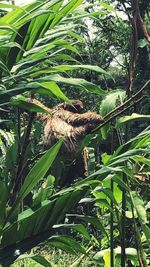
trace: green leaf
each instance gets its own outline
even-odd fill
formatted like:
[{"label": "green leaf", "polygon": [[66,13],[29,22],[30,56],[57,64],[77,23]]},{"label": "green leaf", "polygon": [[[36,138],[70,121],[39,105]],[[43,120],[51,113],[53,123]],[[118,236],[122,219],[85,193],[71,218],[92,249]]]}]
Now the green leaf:
[{"label": "green leaf", "polygon": [[108,4],[104,2],[100,2],[100,4],[99,2],[100,6],[104,7],[104,8],[109,10],[110,11],[115,12],[115,8],[114,10],[113,6],[109,5]]},{"label": "green leaf", "polygon": [[6,206],[7,198],[8,194],[6,186],[4,182],[2,181],[0,181],[0,234],[3,227],[3,224],[5,220]]},{"label": "green leaf", "polygon": [[105,262],[105,266],[103,267],[110,267],[111,262],[110,261],[110,250],[107,251],[106,250],[103,256],[104,262]]},{"label": "green leaf", "polygon": [[8,42],[10,43],[5,43],[2,45],[0,45],[0,48],[10,47],[8,48],[14,47],[18,47],[19,49],[23,49],[22,48],[18,43],[14,42]]},{"label": "green leaf", "polygon": [[66,78],[57,74],[53,74],[55,75],[46,76],[46,77],[40,79],[40,83],[42,81],[49,80],[54,81],[58,83],[62,83],[71,85],[76,87],[76,86],[86,90],[92,93],[95,93],[103,96],[107,94],[107,92],[106,92],[96,85],[83,79],[77,78]]},{"label": "green leaf", "polygon": [[39,255],[33,255],[31,258],[31,259],[45,267],[52,267],[52,264],[51,266],[50,262],[47,261],[43,256]]},{"label": "green leaf", "polygon": [[142,224],[146,224],[147,223],[147,219],[145,207],[143,200],[136,194],[138,193],[132,192],[132,194],[134,206],[137,212],[139,218],[142,223]]},{"label": "green leaf", "polygon": [[75,9],[84,1],[82,0],[72,0],[62,8],[55,17],[52,23],[51,24],[50,28],[52,28],[63,18],[67,15],[71,13]]},{"label": "green leaf", "polygon": [[48,114],[50,114],[50,112],[46,109],[45,108],[40,106],[37,104],[28,102],[28,99],[25,97],[21,95],[17,95],[19,96],[12,97],[10,103],[14,106],[18,107],[31,112],[40,112]]},{"label": "green leaf", "polygon": [[125,184],[125,183],[119,176],[113,175],[112,178],[118,185],[128,191],[131,189]]},{"label": "green leaf", "polygon": [[44,176],[45,175],[55,159],[62,144],[62,141],[57,142],[54,146],[47,151],[45,155],[43,155],[41,159],[37,162],[26,177],[22,186],[18,194],[18,197],[16,201],[17,202],[26,197],[28,194],[34,187]]},{"label": "green leaf", "polygon": [[109,188],[96,188],[93,192],[93,194],[98,200],[99,196],[101,197],[101,194],[100,194],[101,192],[105,194],[117,207],[118,205],[118,204],[112,192]]},{"label": "green leaf", "polygon": [[108,75],[106,76],[110,76],[112,75],[108,72],[107,72],[101,68],[97,66],[87,65],[60,65],[56,67],[52,67],[52,69],[57,69],[55,70],[62,71],[72,70],[76,69],[75,70],[79,68],[84,69],[86,69],[97,72],[101,74]]},{"label": "green leaf", "polygon": [[[109,262],[109,257],[110,249],[108,248],[109,249],[100,250],[102,251],[98,252],[94,255],[94,259],[98,261],[102,260],[100,259],[103,258],[104,260],[104,256],[106,260],[105,263]],[[132,259],[133,260],[137,259],[137,250],[134,248],[129,248],[131,247],[125,249],[125,253],[128,259]],[[118,255],[120,259],[121,253],[121,247],[119,246],[114,249],[114,254],[115,258],[114,260],[118,258]],[[109,267],[111,266],[109,265],[108,265]]]},{"label": "green leaf", "polygon": [[150,46],[150,44],[147,40],[143,39],[139,39],[141,40],[138,40],[138,47],[142,48],[146,46]]},{"label": "green leaf", "polygon": [[150,249],[150,228],[145,224],[149,221],[147,221],[147,216],[145,208],[144,202],[137,194],[137,193],[132,191],[131,194],[133,201],[133,203],[137,213],[141,226],[146,238],[147,242],[147,243]]},{"label": "green leaf", "polygon": [[7,8],[8,10],[8,8],[13,9],[18,9],[21,7],[13,5],[4,3],[0,3],[0,9],[1,9],[5,8],[3,9]]},{"label": "green leaf", "polygon": [[150,159],[149,159],[145,157],[140,155],[135,155],[137,156],[133,156],[132,159],[136,162],[144,163],[146,165],[150,166]]},{"label": "green leaf", "polygon": [[150,249],[150,227],[146,226],[148,225],[143,224],[142,227],[142,229],[145,235],[147,242],[147,243],[149,246]]},{"label": "green leaf", "polygon": [[92,239],[91,238],[87,230],[84,226],[85,225],[79,224],[61,224],[57,225],[54,225],[53,228],[55,229],[59,228],[57,229],[61,228],[59,229],[63,228],[61,229],[65,228],[64,229],[68,228],[73,230],[74,231],[79,233],[83,236],[88,240]]},{"label": "green leaf", "polygon": [[90,216],[79,215],[77,214],[74,215],[68,214],[69,217],[74,216],[86,222],[86,223],[90,223],[91,224],[99,230],[109,239],[108,235],[105,229],[100,220],[100,219]]},{"label": "green leaf", "polygon": [[103,117],[104,116],[114,109],[117,106],[123,103],[124,100],[126,96],[126,92],[121,90],[117,90],[114,92],[112,92],[108,94],[107,95],[102,101],[100,105],[100,113]]},{"label": "green leaf", "polygon": [[15,263],[26,259],[31,259],[36,262],[40,264],[45,267],[52,267],[52,264],[51,266],[50,262],[47,261],[43,256],[39,255],[35,255],[29,254],[30,255],[24,254],[20,256],[19,256],[17,260],[16,259]]},{"label": "green leaf", "polygon": [[117,126],[120,124],[125,123],[131,121],[140,120],[144,121],[143,120],[149,121],[150,119],[150,115],[145,115],[134,113],[131,115],[122,117],[117,120]]},{"label": "green leaf", "polygon": [[70,101],[61,90],[58,85],[54,82],[45,82],[38,84],[43,87],[41,88],[44,88],[46,92],[50,92],[56,96],[57,98],[61,99],[66,102],[68,103],[72,103]]},{"label": "green leaf", "polygon": [[110,159],[109,164],[110,168],[112,166],[117,166],[121,163],[129,160],[130,159],[134,158],[134,156],[142,154],[148,154],[150,153],[149,149],[142,149],[138,148],[140,149],[130,149],[123,153],[121,154],[120,152],[120,155],[116,156],[114,152],[114,154]]},{"label": "green leaf", "polygon": [[83,37],[72,31],[69,31],[68,34],[79,41],[79,42],[84,43],[85,43],[85,39]]},{"label": "green leaf", "polygon": [[101,157],[103,164],[105,164],[109,163],[110,158],[111,160],[111,155],[108,155],[106,152],[102,154]]},{"label": "green leaf", "polygon": [[79,64],[79,61],[78,61],[71,56],[66,54],[61,54],[59,53],[58,55],[50,56],[51,59],[57,60],[70,61],[75,62]]},{"label": "green leaf", "polygon": [[[126,96],[126,92],[121,90],[115,90],[117,91],[108,94],[102,101],[100,107],[100,113],[103,117],[110,112],[116,107],[121,104],[122,104]],[[108,124],[103,127],[102,127],[101,131],[103,139],[106,139],[110,128],[110,124]]]},{"label": "green leaf", "polygon": [[72,238],[69,236],[65,236],[61,235],[63,236],[55,236],[50,238],[49,241],[50,239],[49,245],[52,246],[62,249],[68,252],[72,252],[71,251],[76,254],[77,253],[81,253],[85,254],[86,252],[84,247],[80,245],[80,243],[76,241]]}]

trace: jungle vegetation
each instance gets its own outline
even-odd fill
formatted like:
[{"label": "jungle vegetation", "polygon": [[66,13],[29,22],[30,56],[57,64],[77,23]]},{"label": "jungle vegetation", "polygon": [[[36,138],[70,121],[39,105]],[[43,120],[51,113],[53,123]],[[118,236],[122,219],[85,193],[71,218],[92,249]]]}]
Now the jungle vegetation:
[{"label": "jungle vegetation", "polygon": [[[150,68],[149,54],[150,46],[149,1],[143,0],[93,0],[32,0],[23,5],[17,5],[18,1],[0,1],[0,180],[0,265],[5,267],[10,266],[66,266],[75,267],[79,266],[122,267],[129,266],[148,267],[150,263],[150,130],[149,122],[150,118],[149,78]],[[43,142],[43,130],[42,123],[34,118],[37,112],[47,113],[45,109],[28,102],[28,98],[34,98],[44,102],[49,108],[63,102],[70,103],[70,99],[79,99],[84,102],[85,110],[95,111],[104,117],[105,121],[90,134],[85,137],[81,145],[81,150],[85,147],[88,154],[87,159],[87,178],[77,177],[71,184],[61,187],[57,184],[58,176],[53,174],[65,169],[64,175],[68,173],[71,163],[67,164],[63,157],[59,160],[59,152],[64,140],[60,140],[45,152]]]}]

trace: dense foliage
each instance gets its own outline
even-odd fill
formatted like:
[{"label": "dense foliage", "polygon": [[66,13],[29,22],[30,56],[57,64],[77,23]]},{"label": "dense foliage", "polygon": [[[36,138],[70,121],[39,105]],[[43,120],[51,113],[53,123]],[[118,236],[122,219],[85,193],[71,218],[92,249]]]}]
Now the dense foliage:
[{"label": "dense foliage", "polygon": [[[149,93],[147,89],[150,83],[148,79],[149,71],[148,55],[150,38],[148,34],[148,1],[116,1],[48,0],[44,1],[38,0],[23,6],[15,6],[14,1],[0,1],[0,126],[0,237],[0,266],[19,266],[19,262],[27,264],[29,259],[44,266],[62,266],[58,259],[57,265],[47,259],[41,253],[43,246],[50,254],[56,249],[60,249],[72,255],[70,266],[103,266],[107,267],[148,266],[150,262],[150,229],[149,225],[150,217],[149,186],[150,160]],[[70,103],[70,99],[75,99],[79,98],[84,101],[85,108],[99,112],[103,116],[105,121],[94,130],[92,134],[86,136],[81,144],[81,150],[85,147],[88,154],[86,159],[88,176],[84,179],[75,175],[76,179],[70,184],[60,188],[57,179],[71,174],[70,169],[77,163],[78,159],[68,163],[58,155],[64,140],[60,140],[48,150],[44,151],[43,140],[43,130],[42,123],[36,120],[36,112],[47,113],[47,110],[27,101],[33,97],[41,100],[51,107],[60,101]],[[31,250],[36,247],[35,251]]]}]

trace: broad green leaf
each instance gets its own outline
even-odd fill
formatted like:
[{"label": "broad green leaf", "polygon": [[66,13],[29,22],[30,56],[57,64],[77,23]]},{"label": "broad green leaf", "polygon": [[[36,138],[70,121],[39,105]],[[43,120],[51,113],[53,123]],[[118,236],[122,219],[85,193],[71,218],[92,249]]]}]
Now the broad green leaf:
[{"label": "broad green leaf", "polygon": [[6,177],[10,176],[12,180],[13,178],[14,180],[16,173],[16,166],[18,154],[18,143],[16,139],[10,146],[7,150],[5,160],[6,160],[5,169],[5,173]]},{"label": "broad green leaf", "polygon": [[139,39],[141,40],[138,40],[138,47],[142,48],[146,46],[150,46],[150,44],[147,40],[143,39]]},{"label": "broad green leaf", "polygon": [[123,123],[130,122],[128,121],[142,120],[143,122],[143,120],[147,121],[148,120],[149,122],[150,118],[150,115],[145,115],[134,113],[131,115],[122,117],[117,120],[117,126]]},{"label": "broad green leaf", "polygon": [[69,31],[68,34],[79,41],[79,42],[84,43],[85,43],[85,39],[83,37],[72,31]]},{"label": "broad green leaf", "polygon": [[105,197],[105,200],[104,198],[100,198],[99,200],[99,197],[96,201],[96,206],[97,206],[101,209],[105,210],[105,208],[109,210],[113,213],[113,208],[112,210],[111,206],[109,202],[111,201],[108,202]]},{"label": "broad green leaf", "polygon": [[[57,221],[61,221],[64,217],[66,213],[70,210],[79,202],[82,197],[84,197],[87,192],[89,188],[88,186],[84,186],[84,187],[78,189],[78,188],[74,190],[70,188],[69,188],[64,191],[65,195],[63,195],[63,190],[58,193],[61,197],[56,202],[54,207],[53,212],[49,220],[47,221],[46,226],[50,224],[51,225],[52,223],[52,225],[56,223],[56,219],[57,217]],[[57,194],[54,195],[57,196]]]},{"label": "broad green leaf", "polygon": [[110,261],[110,251],[109,250],[105,252],[103,256],[104,261],[105,265],[104,267],[110,267],[111,262]]},{"label": "broad green leaf", "polygon": [[51,149],[49,149],[46,153],[34,166],[26,177],[22,186],[18,194],[18,197],[16,201],[17,202],[24,198],[44,176],[45,175],[55,159],[62,144],[62,141],[59,141],[58,143],[54,145]]},{"label": "broad green leaf", "polygon": [[146,165],[150,166],[150,159],[147,158],[141,155],[135,155],[137,156],[133,156],[132,159],[136,162],[144,163]]},{"label": "broad green leaf", "polygon": [[79,233],[87,239],[90,240],[91,237],[90,236],[87,230],[84,226],[85,225],[79,224],[75,224],[76,223],[72,224],[64,224],[54,225],[53,228],[55,229],[59,228],[57,229],[61,228],[59,229],[63,228],[61,229],[65,228],[64,229],[68,228],[71,229],[76,232]]},{"label": "broad green leaf", "polygon": [[[2,25],[0,22],[0,30],[2,30],[1,33],[2,31],[4,35],[5,33],[8,34],[10,33],[8,32],[12,32],[17,33],[16,29],[13,27],[5,23]],[[8,39],[9,41],[9,38]]]},{"label": "broad green leaf", "polygon": [[26,91],[32,91],[33,89],[37,89],[39,87],[36,83],[32,83],[32,85],[29,84],[31,83],[27,84],[23,86],[21,86],[21,85],[16,88],[5,91],[1,91],[0,93],[1,101],[2,103],[6,103],[7,101],[7,105],[11,97],[16,96],[16,95],[24,93]]},{"label": "broad green leaf", "polygon": [[55,69],[59,71],[63,71],[72,70],[80,68],[83,69],[87,69],[93,71],[109,76],[111,76],[109,72],[107,72],[101,68],[97,66],[87,65],[60,65],[56,67],[52,67],[52,69]]},{"label": "broad green leaf", "polygon": [[108,153],[104,153],[101,155],[102,161],[104,164],[110,163],[109,162],[110,158],[111,160],[111,155],[106,154]]},{"label": "broad green leaf", "polygon": [[94,188],[96,189],[92,191],[94,192],[92,192],[94,196],[95,196],[98,200],[100,196],[101,199],[101,192],[105,194],[117,207],[118,205],[118,204],[112,192],[109,188]]},{"label": "broad green leaf", "polygon": [[37,104],[28,102],[28,99],[21,95],[18,95],[18,96],[11,98],[11,99],[10,103],[14,106],[18,107],[31,112],[40,112],[45,113],[49,115],[50,115],[50,112],[46,109],[45,108],[40,106]]},{"label": "broad green leaf", "polygon": [[[40,37],[43,36],[43,32],[44,33],[50,28],[51,24],[60,10],[61,10],[61,7],[63,7],[63,0],[59,0],[61,1],[50,2],[50,1],[47,3],[53,3],[53,5],[50,5],[49,8],[51,10],[54,12],[54,16],[51,15],[47,20],[41,32]],[[37,22],[38,24],[38,21]]]},{"label": "broad green leaf", "polygon": [[32,255],[34,256],[30,257],[31,259],[45,267],[51,267],[53,266],[49,263],[51,262],[49,262],[45,259],[46,258],[40,255]]},{"label": "broad green leaf", "polygon": [[[117,150],[114,153],[112,157],[112,158],[118,156],[116,155],[120,155],[120,154],[130,150],[131,149],[138,149],[147,147],[150,142],[150,127],[147,127],[147,128],[133,138],[132,138],[123,145],[119,146]],[[144,151],[143,152],[144,154]],[[137,153],[138,155],[138,152]]]},{"label": "broad green leaf", "polygon": [[73,9],[75,9],[84,1],[82,0],[70,0],[72,1],[68,1],[70,2],[66,4],[58,13],[58,15],[56,15],[50,27],[51,28],[52,28],[63,18],[68,14],[69,14],[75,10]]},{"label": "broad green leaf", "polygon": [[[123,103],[124,100],[126,96],[126,92],[125,91],[117,90],[116,91],[108,94],[102,101],[100,105],[100,113],[103,117],[110,112],[117,106]],[[106,139],[108,133],[110,128],[110,125],[108,124],[103,127],[102,127],[101,131],[103,139]]]},{"label": "broad green leaf", "polygon": [[9,71],[6,65],[0,60],[0,68],[3,68],[1,69],[7,72],[9,72]]},{"label": "broad green leaf", "polygon": [[0,45],[0,48],[10,47],[8,48],[14,47],[18,47],[19,49],[23,49],[22,48],[18,43],[14,42],[8,42],[10,43],[5,43],[2,45]]},{"label": "broad green leaf", "polygon": [[147,220],[147,216],[145,208],[144,202],[141,197],[138,196],[137,193],[132,191],[131,194],[133,201],[133,203],[137,213],[141,226],[146,238],[147,242],[147,243],[150,249],[150,228],[146,225],[148,221]]},{"label": "broad green leaf", "polygon": [[[137,250],[134,248],[128,247],[130,248],[126,248],[125,250],[126,256],[130,259],[132,257],[137,257]],[[105,253],[110,252],[110,249],[103,249],[105,250],[100,250],[102,251],[98,252],[94,255],[94,259],[99,260],[100,258],[104,258]],[[119,246],[115,248],[114,251],[115,256],[119,256],[117,255],[121,256],[121,247]],[[110,265],[108,266],[110,267]]]},{"label": "broad green leaf", "polygon": [[49,244],[50,247],[54,247],[55,248],[60,249],[70,254],[77,254],[73,248],[71,248],[73,247],[69,245],[64,243],[64,242],[60,240],[54,240],[56,239],[52,240]]},{"label": "broad green leaf", "polygon": [[67,216],[71,217],[69,216],[74,216],[86,222],[86,223],[90,223],[91,224],[99,230],[108,238],[108,235],[105,229],[100,220],[100,219],[90,216],[78,215],[79,214],[72,215],[70,214]]},{"label": "broad green leaf", "polygon": [[138,148],[140,149],[130,149],[123,153],[117,156],[115,156],[115,154],[110,158],[108,166],[109,164],[110,168],[112,166],[118,165],[117,166],[121,163],[126,161],[133,157],[134,159],[134,156],[142,154],[148,154],[150,153],[149,149],[142,149]]},{"label": "broad green leaf", "polygon": [[131,189],[125,184],[125,183],[119,176],[113,175],[112,178],[118,185],[128,191]]},{"label": "broad green leaf", "polygon": [[76,182],[77,186],[83,186],[83,184],[88,185],[88,184],[92,184],[94,183],[94,179],[92,178],[96,177],[95,184],[99,184],[108,174],[117,173],[122,173],[122,168],[120,167],[121,168],[117,167],[113,167],[105,166],[104,167],[96,171],[82,181]]},{"label": "broad green leaf", "polygon": [[63,236],[55,236],[50,238],[49,241],[50,239],[49,245],[52,246],[60,248],[66,251],[68,250],[68,252],[71,251],[75,253],[81,253],[85,254],[86,253],[85,248],[78,242],[74,240],[76,239],[74,239],[69,236],[65,236],[61,235]]},{"label": "broad green leaf", "polygon": [[53,94],[58,98],[63,100],[64,101],[68,103],[72,103],[70,101],[61,90],[58,85],[54,82],[45,82],[38,84],[43,88],[44,88],[47,93],[49,92],[49,91]]},{"label": "broad green leaf", "polygon": [[34,254],[32,255],[33,254],[26,255],[28,254],[24,254],[20,256],[19,257],[15,262],[15,263],[23,260],[30,259],[31,259],[36,262],[40,264],[45,267],[52,267],[52,266],[49,261],[46,260],[43,256]]},{"label": "broad green leaf", "polygon": [[53,59],[56,60],[70,61],[75,62],[79,64],[79,61],[78,61],[71,56],[66,54],[62,54],[60,52],[57,56],[57,54],[49,57],[52,59],[53,61]]},{"label": "broad green leaf", "polygon": [[147,219],[146,212],[143,200],[136,194],[138,193],[132,192],[132,194],[134,206],[137,212],[139,218],[142,223],[142,224],[146,224],[147,223]]},{"label": "broad green leaf", "polygon": [[57,83],[62,83],[71,85],[76,87],[76,86],[86,90],[92,93],[95,93],[103,96],[107,94],[107,92],[106,92],[96,85],[83,79],[77,78],[66,78],[60,75],[56,74],[48,76],[47,76],[43,78],[41,78],[39,82],[43,81],[52,80],[50,81],[55,81]]},{"label": "broad green leaf", "polygon": [[[38,45],[37,47],[33,47],[33,48],[24,53],[24,57],[29,56],[28,58],[30,59],[31,58],[33,59],[40,58],[40,55],[42,55],[46,52],[55,47],[59,47],[60,45],[60,47],[65,44],[69,44],[65,39],[61,38],[60,40],[60,38],[55,40],[47,44]],[[67,31],[60,32],[59,33],[58,37],[62,35],[68,34],[67,33]],[[50,38],[47,38],[47,42],[48,40]]]},{"label": "broad green leaf", "polygon": [[150,227],[144,224],[142,226],[142,229],[145,235],[147,242],[149,246],[150,249]]}]

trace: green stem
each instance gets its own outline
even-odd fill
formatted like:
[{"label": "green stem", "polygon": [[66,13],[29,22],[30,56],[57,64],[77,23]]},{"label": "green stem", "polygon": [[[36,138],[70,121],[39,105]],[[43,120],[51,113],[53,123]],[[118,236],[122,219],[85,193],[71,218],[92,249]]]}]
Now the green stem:
[{"label": "green stem", "polygon": [[[113,241],[114,237],[114,224],[113,226],[114,218],[114,207],[112,199],[111,201],[111,207],[110,222],[110,266],[113,267],[114,267],[114,239]],[[114,135],[114,129],[112,130],[111,143],[111,154],[113,154],[114,150],[114,141],[113,143]],[[114,182],[112,178],[111,180],[111,190],[113,194],[114,192]]]},{"label": "green stem", "polygon": [[[110,219],[111,220],[110,225],[110,255],[111,263],[111,267],[114,267],[114,250],[113,237],[114,239],[113,234],[113,225],[114,217],[113,210],[114,206],[113,205],[113,201],[111,201],[111,210],[112,208]],[[114,183],[112,179],[111,180],[111,190],[113,194],[114,188]]]},{"label": "green stem", "polygon": [[[124,188],[122,191],[122,208],[121,223],[121,267],[125,267],[126,256],[125,249],[125,217],[126,201],[126,192]],[[126,176],[124,173],[123,178],[123,182],[126,183]]]},{"label": "green stem", "polygon": [[[139,263],[139,267],[145,267],[149,266],[147,264],[147,262],[145,258],[145,254],[143,252],[143,248],[142,246],[140,233],[137,226],[136,221],[134,214],[134,209],[133,198],[131,192],[129,192],[130,197],[131,201],[131,208],[134,225],[135,239],[135,240],[137,252],[138,259]],[[129,184],[128,185],[129,187]]]},{"label": "green stem", "polygon": [[26,149],[29,143],[29,140],[32,127],[32,124],[35,117],[35,115],[36,114],[32,113],[31,112],[28,124],[24,138],[24,140],[21,148],[20,155],[18,162],[18,166],[16,178],[14,182],[14,185],[12,191],[13,191],[12,193],[11,200],[11,204],[15,201],[16,195],[20,185],[23,182],[21,181],[20,180],[20,173],[22,170],[23,165],[25,156]]}]

